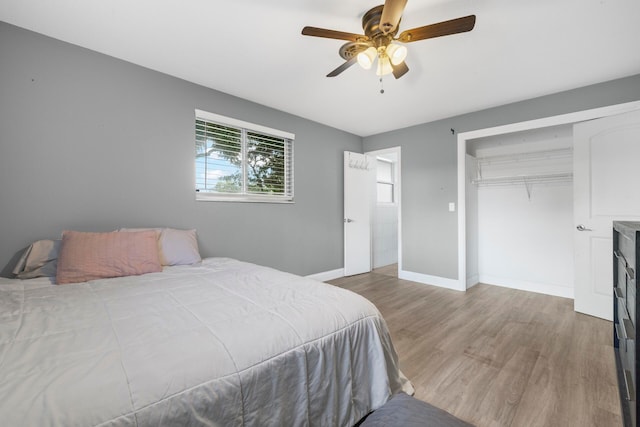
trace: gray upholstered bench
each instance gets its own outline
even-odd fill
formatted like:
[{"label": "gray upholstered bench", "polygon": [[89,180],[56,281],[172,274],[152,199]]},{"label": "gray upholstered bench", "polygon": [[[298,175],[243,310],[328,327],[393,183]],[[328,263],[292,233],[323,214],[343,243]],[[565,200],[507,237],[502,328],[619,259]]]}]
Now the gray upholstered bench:
[{"label": "gray upholstered bench", "polygon": [[474,426],[457,418],[445,411],[435,407],[427,403],[416,399],[404,393],[399,393],[391,398],[386,404],[369,415],[358,427],[474,427]]}]

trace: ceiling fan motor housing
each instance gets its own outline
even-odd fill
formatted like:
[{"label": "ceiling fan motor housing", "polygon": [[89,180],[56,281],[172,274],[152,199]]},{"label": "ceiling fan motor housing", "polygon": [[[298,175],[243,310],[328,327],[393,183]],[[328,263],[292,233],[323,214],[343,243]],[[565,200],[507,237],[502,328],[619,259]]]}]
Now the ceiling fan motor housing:
[{"label": "ceiling fan motor housing", "polygon": [[377,48],[388,46],[393,40],[398,31],[399,25],[395,27],[397,28],[392,32],[385,34],[380,26],[381,19],[384,5],[380,5],[371,9],[365,13],[362,19],[362,25],[365,35],[373,42],[373,46]]}]

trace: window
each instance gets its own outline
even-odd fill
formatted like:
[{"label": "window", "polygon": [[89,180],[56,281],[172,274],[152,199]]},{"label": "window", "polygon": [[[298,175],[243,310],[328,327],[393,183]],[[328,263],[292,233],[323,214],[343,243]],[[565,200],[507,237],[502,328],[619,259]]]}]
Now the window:
[{"label": "window", "polygon": [[196,110],[195,132],[196,200],[205,200],[261,202],[293,202],[293,134],[248,123],[202,111]]},{"label": "window", "polygon": [[377,161],[376,175],[377,185],[377,203],[395,203],[394,167],[392,162],[388,160],[378,158]]}]

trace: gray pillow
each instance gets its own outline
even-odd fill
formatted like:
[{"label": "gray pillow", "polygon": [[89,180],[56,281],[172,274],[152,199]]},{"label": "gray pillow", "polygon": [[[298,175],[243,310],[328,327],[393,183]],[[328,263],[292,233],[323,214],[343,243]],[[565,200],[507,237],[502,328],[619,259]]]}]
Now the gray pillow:
[{"label": "gray pillow", "polygon": [[19,279],[29,279],[39,277],[55,277],[57,268],[57,259],[61,244],[61,240],[40,240],[31,244],[24,252],[13,269],[13,273]]}]

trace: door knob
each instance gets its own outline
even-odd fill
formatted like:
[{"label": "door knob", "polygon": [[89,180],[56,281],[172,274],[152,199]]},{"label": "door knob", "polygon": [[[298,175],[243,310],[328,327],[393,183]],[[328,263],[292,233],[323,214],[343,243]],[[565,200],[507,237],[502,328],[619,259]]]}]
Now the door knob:
[{"label": "door knob", "polygon": [[575,228],[579,231],[592,231],[592,229],[587,228],[582,224],[580,224]]},{"label": "door knob", "polygon": [[350,223],[355,221],[349,218],[345,218],[344,221],[346,223]]}]

